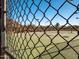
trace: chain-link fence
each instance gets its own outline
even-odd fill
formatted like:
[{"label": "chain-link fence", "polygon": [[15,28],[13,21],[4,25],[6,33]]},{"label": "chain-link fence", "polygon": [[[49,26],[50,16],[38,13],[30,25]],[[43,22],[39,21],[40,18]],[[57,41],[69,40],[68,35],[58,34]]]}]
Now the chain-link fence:
[{"label": "chain-link fence", "polygon": [[6,43],[7,49],[5,49],[18,59],[79,59],[79,12],[78,14],[79,10],[79,1],[77,0],[7,0],[7,9],[6,26]]}]

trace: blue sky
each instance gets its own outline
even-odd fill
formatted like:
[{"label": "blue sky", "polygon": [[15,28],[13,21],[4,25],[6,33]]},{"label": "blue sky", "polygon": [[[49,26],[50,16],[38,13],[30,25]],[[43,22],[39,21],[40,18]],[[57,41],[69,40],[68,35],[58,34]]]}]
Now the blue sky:
[{"label": "blue sky", "polygon": [[[54,26],[56,23],[60,23],[60,25],[64,25],[66,22],[66,20],[62,18],[62,17],[57,14],[55,18],[53,20],[52,19],[57,12],[58,11],[55,11],[58,10],[59,9],[59,10],[59,14],[63,16],[64,18],[68,19],[72,13],[76,10],[76,7],[73,6],[67,2],[63,5],[60,9],[58,8],[66,1],[64,0],[50,0],[52,1],[48,0],[45,1],[45,0],[40,1],[42,0],[34,0],[34,4],[32,0],[27,0],[29,1],[25,0],[7,0],[11,2],[8,3],[8,7],[10,8],[7,9],[8,13],[8,16],[17,21],[21,24],[23,25],[27,25],[31,23],[29,22],[31,22],[36,25],[38,25],[38,21],[40,21],[42,22],[39,23],[41,24],[39,25],[45,25],[43,26],[48,25],[50,24],[49,20],[51,20],[53,21],[51,21]],[[76,17],[79,17],[79,12],[78,14],[74,14],[69,20],[69,23],[73,25],[79,25],[79,19],[76,19]],[[79,0],[74,0],[70,3],[72,3],[77,6],[79,4]],[[47,2],[49,2],[50,1],[50,5],[51,5],[50,7],[49,5]],[[51,7],[52,5],[56,10],[55,10]],[[41,18],[42,19],[44,20],[41,21]],[[33,4],[31,7],[32,2]],[[41,1],[41,3],[39,2]],[[27,1],[27,5],[26,3]],[[45,14],[45,18],[44,16]]]}]

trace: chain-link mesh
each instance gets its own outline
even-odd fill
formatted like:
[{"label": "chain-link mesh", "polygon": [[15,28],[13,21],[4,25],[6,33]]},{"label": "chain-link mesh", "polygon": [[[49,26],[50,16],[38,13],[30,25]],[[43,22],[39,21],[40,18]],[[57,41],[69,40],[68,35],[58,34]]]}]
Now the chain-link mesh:
[{"label": "chain-link mesh", "polygon": [[7,12],[6,29],[6,43],[8,44],[6,44],[8,48],[7,49],[8,52],[12,52],[10,53],[15,56],[18,59],[79,59],[79,16],[78,18],[79,14],[79,1],[77,0],[7,0]]}]

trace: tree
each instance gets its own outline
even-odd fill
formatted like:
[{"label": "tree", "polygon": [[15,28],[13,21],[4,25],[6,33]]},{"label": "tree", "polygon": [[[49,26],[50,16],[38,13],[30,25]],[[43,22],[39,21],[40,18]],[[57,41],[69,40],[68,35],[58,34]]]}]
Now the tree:
[{"label": "tree", "polygon": [[58,29],[60,25],[59,23],[56,23],[55,27]]},{"label": "tree", "polygon": [[74,33],[71,31],[73,31],[71,26],[70,25],[71,33]]}]

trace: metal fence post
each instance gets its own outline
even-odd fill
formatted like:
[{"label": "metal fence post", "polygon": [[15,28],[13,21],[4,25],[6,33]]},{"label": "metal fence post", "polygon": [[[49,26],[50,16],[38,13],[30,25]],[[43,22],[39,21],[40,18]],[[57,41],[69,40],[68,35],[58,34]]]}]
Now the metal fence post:
[{"label": "metal fence post", "polygon": [[4,34],[4,0],[0,0],[0,59],[4,59],[4,53],[2,49],[2,48],[4,45],[4,38],[3,40],[4,36],[3,38]]}]

